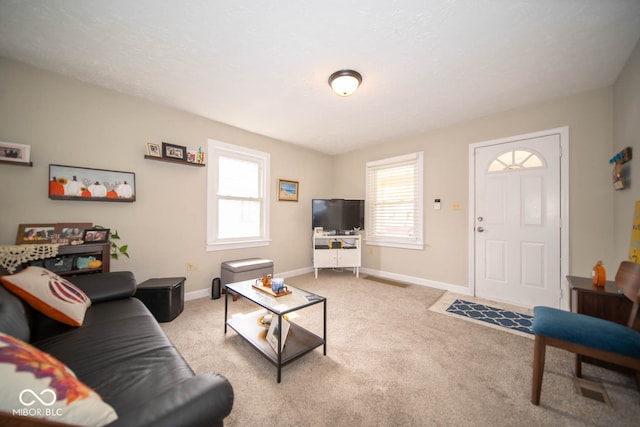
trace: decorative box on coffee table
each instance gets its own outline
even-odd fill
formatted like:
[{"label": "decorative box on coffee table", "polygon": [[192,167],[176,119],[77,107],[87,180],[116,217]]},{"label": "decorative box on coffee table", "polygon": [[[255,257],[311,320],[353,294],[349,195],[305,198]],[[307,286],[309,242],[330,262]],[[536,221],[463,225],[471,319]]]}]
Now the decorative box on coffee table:
[{"label": "decorative box on coffee table", "polygon": [[168,322],[174,319],[183,311],[184,305],[184,287],[185,277],[173,277],[169,278],[156,278],[150,279],[138,284],[136,292],[134,296],[142,301],[145,305],[152,313],[158,322]]}]

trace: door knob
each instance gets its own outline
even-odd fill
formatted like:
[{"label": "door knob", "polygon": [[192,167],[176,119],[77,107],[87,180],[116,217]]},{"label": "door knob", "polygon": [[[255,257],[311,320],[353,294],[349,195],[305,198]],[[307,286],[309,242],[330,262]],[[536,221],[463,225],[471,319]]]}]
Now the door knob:
[{"label": "door knob", "polygon": [[484,232],[484,228],[482,227],[477,227],[477,231],[480,232]]}]

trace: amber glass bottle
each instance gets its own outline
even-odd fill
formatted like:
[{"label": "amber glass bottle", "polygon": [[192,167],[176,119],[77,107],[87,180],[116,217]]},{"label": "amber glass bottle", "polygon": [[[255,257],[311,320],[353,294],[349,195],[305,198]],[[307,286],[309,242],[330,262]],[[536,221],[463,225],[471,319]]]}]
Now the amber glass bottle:
[{"label": "amber glass bottle", "polygon": [[593,267],[592,274],[593,284],[599,287],[604,287],[606,283],[606,271],[602,263],[602,261],[598,261],[596,265]]}]

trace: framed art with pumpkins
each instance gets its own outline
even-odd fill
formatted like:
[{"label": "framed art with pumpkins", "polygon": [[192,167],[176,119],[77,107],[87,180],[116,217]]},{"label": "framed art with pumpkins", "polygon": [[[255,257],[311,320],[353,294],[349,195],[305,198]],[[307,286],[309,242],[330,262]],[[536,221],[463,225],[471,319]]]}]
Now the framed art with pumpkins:
[{"label": "framed art with pumpkins", "polygon": [[110,170],[87,168],[49,164],[49,198],[58,200],[126,202],[134,202],[136,198],[135,173]]}]

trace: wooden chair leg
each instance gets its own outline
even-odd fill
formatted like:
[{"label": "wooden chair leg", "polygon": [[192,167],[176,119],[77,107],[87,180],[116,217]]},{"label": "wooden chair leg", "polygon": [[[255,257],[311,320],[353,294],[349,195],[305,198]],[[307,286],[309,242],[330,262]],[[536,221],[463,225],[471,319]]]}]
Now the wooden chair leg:
[{"label": "wooden chair leg", "polygon": [[582,357],[581,355],[576,353],[575,358],[575,375],[577,378],[581,378],[582,376]]},{"label": "wooden chair leg", "polygon": [[543,377],[546,353],[546,345],[544,336],[537,334],[535,336],[533,365],[532,384],[532,391],[531,402],[535,405],[539,405],[540,401],[541,390]]}]

